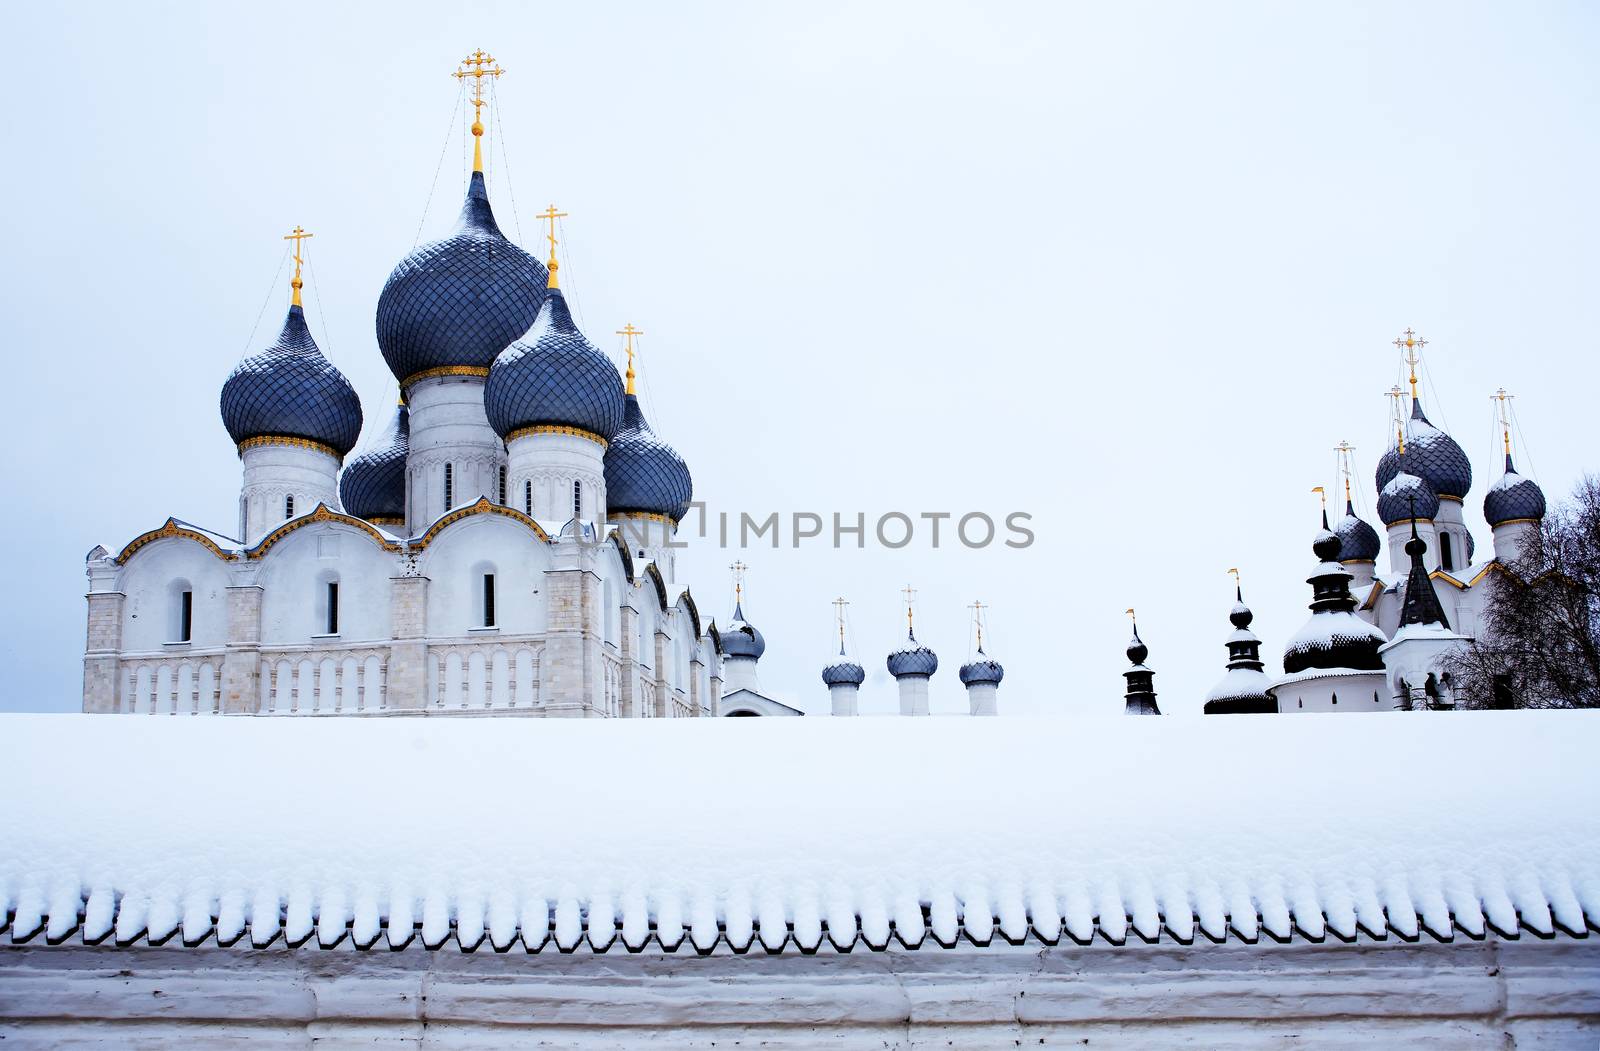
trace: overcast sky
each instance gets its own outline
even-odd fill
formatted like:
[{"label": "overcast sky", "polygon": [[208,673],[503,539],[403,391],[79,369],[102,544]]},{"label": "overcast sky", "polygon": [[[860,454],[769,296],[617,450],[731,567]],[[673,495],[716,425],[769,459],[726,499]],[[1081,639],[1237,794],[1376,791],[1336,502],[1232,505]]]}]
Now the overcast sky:
[{"label": "overcast sky", "polygon": [[307,313],[322,348],[362,393],[370,430],[386,421],[396,388],[375,346],[373,313],[383,279],[413,244],[448,232],[468,168],[454,67],[478,45],[502,61],[490,192],[503,229],[537,252],[535,212],[552,200],[567,212],[562,277],[588,334],[610,351],[625,320],[643,327],[641,374],[651,421],[685,456],[712,512],[1032,515],[1030,548],[931,546],[925,520],[909,547],[835,551],[825,541],[739,552],[700,542],[679,561],[703,611],[728,619],[734,557],[751,564],[746,611],[770,641],[760,676],[769,693],[818,713],[835,595],[849,597],[855,648],[869,671],[863,710],[895,708],[883,656],[903,635],[899,588],[917,587],[919,636],[942,656],[933,709],[965,710],[956,670],[970,652],[967,603],[990,605],[990,653],[1005,664],[1004,714],[1120,708],[1128,607],[1137,606],[1163,710],[1191,717],[1224,665],[1232,566],[1240,567],[1270,667],[1305,616],[1318,484],[1334,486],[1333,445],[1354,442],[1367,514],[1399,355],[1389,342],[1409,324],[1427,337],[1427,409],[1475,459],[1466,518],[1487,550],[1480,499],[1499,471],[1489,393],[1512,389],[1528,444],[1518,461],[1555,498],[1596,467],[1600,110],[1600,8],[1585,4],[890,4],[384,5],[28,5],[7,15],[0,178],[8,232],[0,293],[11,391],[1,423],[8,588],[0,612],[9,708],[71,710],[80,706],[86,552],[99,542],[114,550],[171,515],[233,533],[240,467],[216,411],[219,386],[241,355],[274,335],[288,297],[282,235],[297,222],[313,232]]}]

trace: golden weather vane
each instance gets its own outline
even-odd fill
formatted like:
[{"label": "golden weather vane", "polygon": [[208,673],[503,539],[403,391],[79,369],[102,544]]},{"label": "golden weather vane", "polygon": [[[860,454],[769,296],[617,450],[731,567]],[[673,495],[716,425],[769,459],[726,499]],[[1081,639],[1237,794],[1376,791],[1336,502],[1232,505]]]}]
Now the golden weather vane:
[{"label": "golden weather vane", "polygon": [[293,258],[295,266],[294,272],[291,282],[292,294],[291,303],[295,306],[302,306],[301,290],[303,286],[302,273],[303,256],[302,251],[303,241],[314,236],[304,230],[301,226],[297,225],[289,235],[285,235],[282,239],[293,241]]},{"label": "golden weather vane", "polygon": [[1502,386],[1491,397],[1497,404],[1497,416],[1502,429],[1505,453],[1509,459],[1511,453],[1511,443],[1510,432],[1511,424],[1509,403],[1515,396],[1508,393]]},{"label": "golden weather vane", "polygon": [[469,77],[473,79],[473,93],[470,100],[474,107],[474,121],[470,130],[474,138],[474,161],[473,170],[480,173],[484,171],[481,145],[484,128],[481,115],[481,108],[488,103],[484,95],[484,77],[492,78],[491,83],[505,72],[494,58],[479,48],[463,59],[453,77],[463,82]]},{"label": "golden weather vane", "polygon": [[556,256],[556,246],[558,242],[556,236],[556,220],[567,217],[569,213],[559,212],[554,204],[550,204],[545,211],[535,217],[547,221],[548,227],[546,238],[549,244],[549,257],[547,263],[548,275],[547,288],[555,288],[559,287],[557,274],[559,266]]},{"label": "golden weather vane", "polygon": [[1236,589],[1236,594],[1242,598],[1242,583],[1240,571],[1237,567],[1227,569],[1227,573],[1232,575],[1235,581]]},{"label": "golden weather vane", "polygon": [[1327,501],[1325,489],[1323,486],[1315,486],[1310,491],[1319,495],[1321,507],[1324,512],[1326,511]]},{"label": "golden weather vane", "polygon": [[1408,327],[1402,335],[1394,340],[1394,345],[1406,352],[1405,360],[1409,367],[1409,379],[1412,399],[1416,400],[1417,394],[1418,378],[1416,369],[1419,359],[1417,351],[1427,345],[1427,341],[1416,334],[1412,328]]},{"label": "golden weather vane", "polygon": [[977,643],[977,648],[980,653],[983,649],[983,611],[986,607],[980,600],[976,600],[967,607],[974,611],[974,624],[976,629]]},{"label": "golden weather vane", "polygon": [[625,349],[627,361],[627,367],[625,375],[625,393],[631,395],[636,394],[634,360],[635,351],[633,343],[634,337],[645,334],[630,322],[620,330],[616,330],[615,334],[625,336]]},{"label": "golden weather vane", "polygon": [[913,632],[913,614],[914,598],[916,591],[909,583],[906,587],[902,589],[902,593],[905,597],[906,611],[908,623],[908,635]]},{"label": "golden weather vane", "polygon": [[840,596],[833,600],[832,604],[835,608],[841,656],[845,653],[845,610],[849,603],[844,597]]}]

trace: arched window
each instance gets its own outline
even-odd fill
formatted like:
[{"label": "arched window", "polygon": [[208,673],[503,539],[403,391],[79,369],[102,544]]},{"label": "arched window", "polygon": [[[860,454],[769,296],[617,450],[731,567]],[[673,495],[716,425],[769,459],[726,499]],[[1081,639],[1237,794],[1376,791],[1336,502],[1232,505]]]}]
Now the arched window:
[{"label": "arched window", "polygon": [[1454,571],[1453,545],[1451,536],[1448,532],[1440,531],[1439,537],[1441,568],[1446,571]]},{"label": "arched window", "polygon": [[295,506],[294,496],[291,494],[285,497],[285,510],[284,514],[286,520],[294,518]]},{"label": "arched window", "polygon": [[338,577],[332,574],[325,574],[321,577],[317,605],[318,621],[324,634],[331,635],[339,635],[340,585]]},{"label": "arched window", "polygon": [[498,469],[498,503],[503,506],[507,505],[507,466],[501,465]]},{"label": "arched window", "polygon": [[172,582],[169,588],[170,600],[169,632],[168,638],[177,643],[188,643],[192,641],[193,629],[193,590],[188,581],[180,579]]},{"label": "arched window", "polygon": [[487,628],[496,626],[495,591],[495,574],[491,572],[482,574],[482,625]]},{"label": "arched window", "polygon": [[524,511],[531,518],[533,509],[532,504],[532,480],[525,481],[524,501],[525,505]]},{"label": "arched window", "polygon": [[573,518],[577,518],[581,517],[581,482],[576,480],[573,483]]},{"label": "arched window", "polygon": [[448,511],[453,507],[454,481],[453,476],[453,465],[448,463],[444,465],[444,509]]}]

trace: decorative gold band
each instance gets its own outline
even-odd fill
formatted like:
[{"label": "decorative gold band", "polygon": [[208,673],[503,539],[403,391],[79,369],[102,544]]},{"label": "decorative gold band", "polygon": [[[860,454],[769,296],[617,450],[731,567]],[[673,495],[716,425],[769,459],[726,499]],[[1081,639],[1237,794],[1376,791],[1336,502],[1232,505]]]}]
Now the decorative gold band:
[{"label": "decorative gold band", "polygon": [[540,424],[518,428],[511,432],[505,439],[508,445],[520,438],[534,435],[545,434],[567,435],[582,438],[598,444],[604,449],[608,447],[608,441],[598,434],[584,429],[565,425]]},{"label": "decorative gold band", "polygon": [[429,378],[452,376],[462,376],[484,378],[488,377],[489,371],[488,367],[466,366],[441,366],[420,371],[407,377],[400,384],[402,391],[416,383]]},{"label": "decorative gold band", "polygon": [[365,519],[370,523],[376,525],[404,525],[405,521],[404,517],[388,516],[372,516]]},{"label": "decorative gold band", "polygon": [[633,511],[626,512],[616,512],[608,514],[608,521],[629,520],[639,520],[659,522],[675,526],[674,520],[669,516],[653,512]]},{"label": "decorative gold band", "polygon": [[1528,524],[1540,524],[1541,520],[1536,518],[1526,517],[1510,519],[1495,524],[1491,526],[1491,530],[1496,529],[1502,526],[1527,523]]},{"label": "decorative gold band", "polygon": [[1445,494],[1438,494],[1438,498],[1442,501],[1445,501],[1459,503],[1463,503],[1462,497]]},{"label": "decorative gold band", "polygon": [[237,449],[241,456],[248,449],[274,445],[302,448],[327,454],[342,463],[343,456],[334,448],[324,443],[302,438],[289,436],[265,435],[251,438],[239,443]]}]

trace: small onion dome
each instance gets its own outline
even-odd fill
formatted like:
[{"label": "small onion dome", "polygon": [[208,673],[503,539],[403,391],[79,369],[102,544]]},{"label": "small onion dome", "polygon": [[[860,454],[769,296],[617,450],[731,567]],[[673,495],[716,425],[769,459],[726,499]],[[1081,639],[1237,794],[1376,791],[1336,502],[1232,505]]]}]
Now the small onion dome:
[{"label": "small onion dome", "polygon": [[608,510],[613,513],[644,512],[667,516],[676,522],[687,514],[692,497],[692,479],[686,463],[674,449],[655,435],[644,416],[636,394],[626,394],[623,424],[611,440],[604,457],[604,472]]},{"label": "small onion dome", "polygon": [[1380,493],[1378,503],[1378,515],[1386,526],[1414,518],[1432,521],[1437,514],[1440,502],[1435,490],[1423,479],[1411,474],[1403,472],[1394,476],[1384,487]]},{"label": "small onion dome", "polygon": [[1003,680],[1004,670],[1001,664],[987,657],[980,648],[975,660],[960,667],[958,674],[961,682],[964,686],[985,683],[998,685]]},{"label": "small onion dome", "polygon": [[1148,647],[1142,641],[1136,631],[1126,650],[1126,655],[1132,665],[1142,665],[1148,657]]},{"label": "small onion dome", "polygon": [[1547,510],[1546,501],[1541,489],[1534,481],[1516,473],[1509,452],[1506,457],[1505,473],[1490,489],[1485,498],[1484,505],[1485,518],[1491,527],[1517,520],[1542,520]]},{"label": "small onion dome", "polygon": [[1276,703],[1269,691],[1270,681],[1265,674],[1259,652],[1261,641],[1249,628],[1254,614],[1242,601],[1242,593],[1237,593],[1237,602],[1228,615],[1234,630],[1225,641],[1230,655],[1224,675],[1207,695],[1203,708],[1205,714],[1243,714],[1276,712]]},{"label": "small onion dome", "polygon": [[355,517],[370,520],[404,521],[406,512],[406,466],[409,436],[409,414],[406,405],[400,404],[384,436],[369,450],[355,457],[346,465],[339,482],[340,499],[345,512]]},{"label": "small onion dome", "polygon": [[1471,463],[1462,448],[1446,433],[1432,426],[1424,414],[1419,400],[1413,400],[1411,423],[1407,427],[1403,457],[1398,448],[1390,448],[1380,460],[1376,472],[1376,485],[1381,492],[1398,473],[1407,472],[1420,476],[1440,496],[1463,498],[1470,489],[1472,480]]},{"label": "small onion dome", "polygon": [[494,359],[484,391],[488,421],[502,438],[508,438],[520,428],[543,425],[573,427],[609,441],[623,425],[625,400],[622,380],[610,360],[577,329],[560,289],[551,288],[532,325],[524,335]]},{"label": "small onion dome", "polygon": [[1380,551],[1380,537],[1372,526],[1357,516],[1351,502],[1347,500],[1347,507],[1345,515],[1334,528],[1341,544],[1340,560],[1347,563],[1354,561],[1376,561]]},{"label": "small onion dome", "polygon": [[341,458],[355,446],[363,423],[360,401],[349,380],[322,355],[308,330],[301,305],[292,305],[277,340],[263,351],[244,358],[225,381],[219,404],[224,425],[236,444],[258,437],[289,437],[302,439],[332,447]]},{"label": "small onion dome", "polygon": [[402,259],[390,275],[380,295],[376,317],[377,340],[387,365],[402,383],[420,373],[443,368],[488,369],[498,354],[530,327],[544,301],[548,274],[542,263],[506,239],[495,222],[482,174],[474,171],[456,228],[449,237],[420,246]]},{"label": "small onion dome", "polygon": [[859,686],[864,682],[865,672],[862,666],[848,658],[842,651],[837,658],[822,669],[822,680],[826,686],[845,685]]},{"label": "small onion dome", "polygon": [[763,655],[765,648],[764,637],[754,626],[745,620],[742,611],[742,604],[736,604],[733,619],[728,627],[720,632],[723,654],[727,657],[746,657],[758,659]]},{"label": "small onion dome", "polygon": [[935,653],[915,640],[914,634],[908,633],[908,639],[905,646],[889,654],[887,658],[887,668],[896,679],[904,677],[931,677],[938,669],[938,659]]}]

